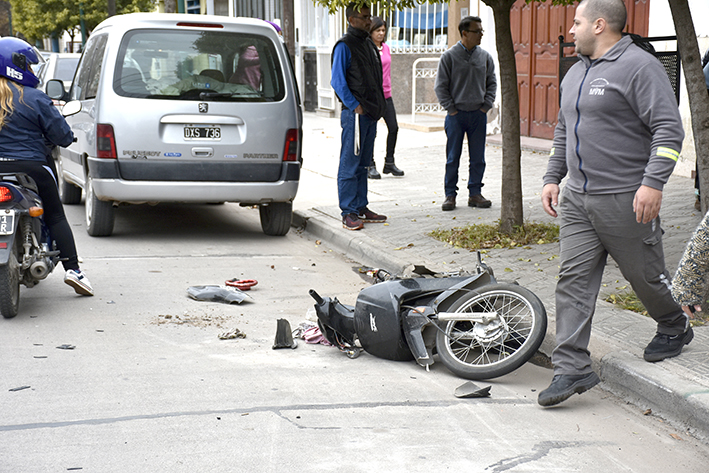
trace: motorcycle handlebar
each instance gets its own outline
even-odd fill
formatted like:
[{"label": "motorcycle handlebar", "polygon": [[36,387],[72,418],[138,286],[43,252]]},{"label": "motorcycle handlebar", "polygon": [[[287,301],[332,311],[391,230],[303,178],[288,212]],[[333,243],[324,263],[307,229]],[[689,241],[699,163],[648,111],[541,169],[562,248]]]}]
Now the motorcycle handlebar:
[{"label": "motorcycle handlebar", "polygon": [[314,290],[312,289],[309,290],[309,295],[319,304],[323,304],[324,302],[323,298]]}]

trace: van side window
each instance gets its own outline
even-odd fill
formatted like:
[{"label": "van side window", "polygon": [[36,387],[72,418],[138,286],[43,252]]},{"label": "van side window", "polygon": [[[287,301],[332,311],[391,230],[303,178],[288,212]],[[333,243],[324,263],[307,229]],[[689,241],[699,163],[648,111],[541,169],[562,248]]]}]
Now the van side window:
[{"label": "van side window", "polygon": [[95,98],[98,88],[99,79],[103,61],[103,57],[108,36],[104,35],[90,36],[85,50],[78,67],[78,72],[71,91],[71,100],[83,100]]}]

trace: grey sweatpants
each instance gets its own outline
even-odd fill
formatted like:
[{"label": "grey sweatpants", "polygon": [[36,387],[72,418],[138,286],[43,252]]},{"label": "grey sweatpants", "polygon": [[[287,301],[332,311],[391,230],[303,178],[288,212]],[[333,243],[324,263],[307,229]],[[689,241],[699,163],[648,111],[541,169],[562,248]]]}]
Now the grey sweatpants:
[{"label": "grey sweatpants", "polygon": [[671,297],[669,275],[665,267],[660,221],[659,217],[647,224],[637,224],[633,206],[634,192],[608,195],[596,195],[580,194],[564,188],[560,205],[560,231],[561,267],[556,290],[556,330],[557,346],[551,355],[555,374],[583,374],[591,371],[591,361],[588,349],[593,315],[608,254],[613,258],[652,318],[658,323],[658,331],[670,335],[680,334],[686,330],[688,319]]}]

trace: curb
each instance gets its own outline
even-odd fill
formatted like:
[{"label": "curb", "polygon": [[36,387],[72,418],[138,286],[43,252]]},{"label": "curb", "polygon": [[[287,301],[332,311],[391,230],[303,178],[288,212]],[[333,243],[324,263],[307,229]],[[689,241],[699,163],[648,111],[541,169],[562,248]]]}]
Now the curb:
[{"label": "curb", "polygon": [[602,382],[608,390],[642,408],[655,408],[659,411],[652,413],[668,419],[672,423],[680,425],[694,435],[705,440],[709,439],[709,389],[677,375],[657,364],[649,363],[627,352],[617,351],[605,355],[600,361]]},{"label": "curb", "polygon": [[[651,408],[653,414],[705,441],[709,440],[709,389],[675,374],[669,369],[668,362],[649,363],[636,356],[610,344],[607,350],[592,350],[592,353],[605,353],[605,355],[592,357],[593,365],[598,369],[605,389],[636,406],[642,409]],[[399,274],[411,264],[378,248],[376,240],[368,237],[362,232],[344,232],[327,222],[333,218],[314,209],[303,211],[293,211],[293,225],[315,237],[326,241],[334,249],[342,253],[347,257],[362,264],[387,269],[395,274]],[[549,357],[554,346],[554,335],[548,332],[539,351]],[[605,344],[606,340],[596,340],[596,344]]]}]

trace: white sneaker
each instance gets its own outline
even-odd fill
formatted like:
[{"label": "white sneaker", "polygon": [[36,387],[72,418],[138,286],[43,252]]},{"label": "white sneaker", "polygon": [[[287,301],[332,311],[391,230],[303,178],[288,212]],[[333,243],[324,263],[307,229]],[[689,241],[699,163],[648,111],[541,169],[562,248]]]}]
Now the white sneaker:
[{"label": "white sneaker", "polygon": [[79,270],[77,271],[69,269],[71,270],[67,270],[64,278],[64,282],[69,285],[72,286],[77,294],[88,296],[92,296],[94,295],[92,287],[86,275]]}]

